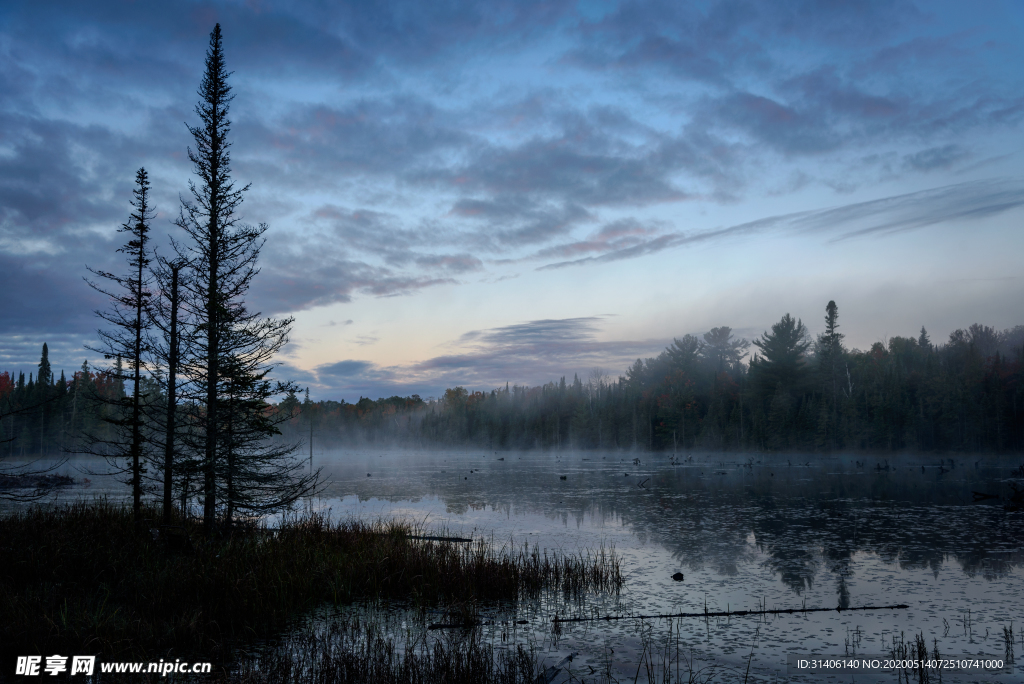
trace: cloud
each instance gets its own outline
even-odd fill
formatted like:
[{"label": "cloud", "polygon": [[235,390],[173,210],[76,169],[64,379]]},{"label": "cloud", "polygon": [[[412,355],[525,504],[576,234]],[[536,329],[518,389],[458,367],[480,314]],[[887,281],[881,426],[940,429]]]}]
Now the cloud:
[{"label": "cloud", "polygon": [[345,180],[354,176],[413,177],[429,173],[448,155],[476,144],[476,138],[460,130],[457,116],[418,96],[400,93],[394,95],[359,98],[341,105],[292,103],[282,115],[264,118],[250,115],[237,124],[235,131],[248,153],[238,159],[255,178],[270,185],[297,189],[308,188],[310,184],[320,187],[344,186]]},{"label": "cloud", "polygon": [[583,372],[595,366],[624,367],[637,357],[654,353],[664,346],[662,341],[604,341],[597,338],[604,317],[581,317],[566,319],[546,319],[465,333],[457,342],[458,352],[437,356],[411,365],[408,369],[412,374],[421,374],[477,387],[495,387],[507,381],[529,384],[540,384],[572,372]]},{"label": "cloud", "polygon": [[438,269],[453,273],[461,273],[481,270],[484,264],[480,259],[469,254],[463,253],[464,254],[446,255],[429,255],[417,257],[415,261],[418,266],[430,269]]},{"label": "cloud", "polygon": [[509,249],[541,243],[570,233],[577,225],[594,220],[593,215],[583,207],[575,203],[560,204],[535,200],[527,196],[508,194],[498,195],[491,199],[460,199],[451,208],[450,215],[464,219],[478,226],[474,234],[468,236],[479,249],[500,253]]},{"label": "cloud", "polygon": [[317,374],[331,378],[347,378],[355,376],[361,376],[374,369],[373,364],[363,361],[347,360],[324,365],[317,367]]},{"label": "cloud", "polygon": [[[0,155],[0,233],[5,251],[23,253],[34,250],[33,245],[44,245],[47,252],[63,249],[63,240],[96,223],[116,224],[124,219],[134,171],[116,172],[120,168],[132,168],[125,159],[128,142],[122,137],[104,129],[79,126],[65,122],[33,118],[11,113],[0,113],[1,143],[5,153]],[[114,191],[124,198],[120,205],[109,201]]]},{"label": "cloud", "polygon": [[[676,160],[660,154],[657,147],[615,145],[615,150],[604,136],[573,136],[567,133],[560,136],[533,139],[512,147],[490,147],[482,149],[468,163],[429,172],[432,182],[466,191],[482,191],[499,195],[507,194],[567,201],[572,204],[641,206],[686,199],[691,195],[675,185],[668,177],[676,168]],[[420,176],[419,180],[426,181],[427,176]]]},{"label": "cloud", "polygon": [[545,264],[536,270],[544,270],[629,259],[691,244],[731,238],[746,234],[777,232],[803,232],[832,233],[829,241],[834,242],[873,235],[883,236],[969,218],[974,219],[997,215],[1024,206],[1024,184],[1016,180],[995,179],[987,181],[969,182],[826,209],[775,216],[717,229],[690,233],[674,232],[640,240],[634,245],[609,250],[603,254]]},{"label": "cloud", "polygon": [[96,344],[97,336],[84,334],[51,332],[43,340],[35,335],[7,334],[3,335],[3,344],[0,348],[0,372],[24,373],[27,380],[29,373],[37,373],[43,342],[47,344],[49,357],[55,376],[59,378],[62,370],[69,379],[80,368],[84,360],[89,361],[91,367],[104,366],[105,362],[100,359],[94,361],[96,355],[85,349],[85,344]]},{"label": "cloud", "polygon": [[[272,223],[251,302],[256,310],[282,313],[369,296],[401,296],[440,285],[510,276],[486,271],[502,264],[541,259],[542,269],[632,259],[697,242],[752,232],[808,230],[839,239],[913,229],[955,218],[987,216],[1019,206],[1015,189],[946,187],[950,178],[989,164],[1011,164],[989,148],[1015,155],[1024,108],[1016,70],[1020,43],[1006,39],[1002,9],[973,8],[969,20],[938,6],[883,0],[859,3],[800,0],[771,6],[752,0],[579,3],[569,0],[432,3],[331,3],[273,1],[162,3],[12,1],[0,8],[0,320],[0,335],[90,334],[90,312],[102,304],[79,281],[85,264],[116,271],[117,227],[126,217],[134,170],[148,167],[161,216],[155,231],[161,239],[192,174],[185,152],[210,28],[221,21],[233,92],[233,176],[240,185],[253,181],[243,211],[246,220]],[[736,226],[696,231],[658,222],[675,204],[742,203],[772,193],[780,202],[800,188],[847,189],[926,173],[942,188],[931,195],[819,212],[793,213]]]},{"label": "cloud", "polygon": [[459,385],[472,389],[489,390],[505,384],[538,385],[577,373],[583,378],[593,367],[624,368],[639,357],[654,356],[672,340],[607,341],[599,339],[604,316],[592,316],[566,319],[547,319],[467,332],[452,344],[454,351],[407,365],[383,367],[366,361],[348,360],[319,366],[313,371],[320,396],[380,396],[417,393],[423,396],[440,396],[447,388]]},{"label": "cloud", "polygon": [[711,2],[700,5],[684,4],[664,0],[649,2],[622,2],[598,19],[580,23],[581,44],[566,51],[564,59],[571,64],[597,69],[639,70],[660,67],[662,76],[720,84],[745,74],[768,72],[780,58],[771,54],[777,45],[796,44],[817,53],[823,48],[861,50],[883,43],[923,18],[913,5],[893,0],[858,4],[820,2],[813,0],[768,6],[756,1]]},{"label": "cloud", "polygon": [[904,164],[908,167],[920,171],[930,171],[936,169],[945,169],[950,167],[955,163],[971,155],[958,144],[948,144],[942,146],[932,147],[912,154],[904,155]]},{"label": "cloud", "polygon": [[255,308],[266,314],[277,314],[296,311],[335,303],[351,301],[353,295],[359,293],[382,297],[410,295],[417,290],[438,285],[457,283],[453,278],[405,275],[386,268],[373,266],[361,261],[344,259],[335,255],[318,253],[315,248],[306,251],[286,255],[268,256],[267,264],[252,287],[252,298],[256,304]]},{"label": "cloud", "polygon": [[378,337],[370,335],[360,335],[355,338],[355,342],[357,345],[364,346],[372,345],[379,341]]},{"label": "cloud", "polygon": [[600,229],[583,240],[552,246],[536,252],[532,257],[542,259],[575,257],[582,254],[597,253],[620,252],[651,241],[652,236],[657,236],[662,230],[664,226],[645,225],[633,218],[625,218],[606,224]]},{"label": "cloud", "polygon": [[793,222],[796,228],[833,232],[838,228],[840,234],[832,238],[833,242],[871,235],[885,235],[917,229],[961,219],[977,219],[997,215],[1024,206],[1024,188],[1019,181],[992,180],[959,184],[811,213]]}]

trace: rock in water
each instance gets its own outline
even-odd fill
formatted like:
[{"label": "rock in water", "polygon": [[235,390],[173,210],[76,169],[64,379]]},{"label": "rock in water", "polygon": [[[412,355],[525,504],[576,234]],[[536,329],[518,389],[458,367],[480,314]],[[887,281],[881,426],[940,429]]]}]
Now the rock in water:
[{"label": "rock in water", "polygon": [[684,580],[684,576],[682,572],[678,572],[674,574],[673,573],[672,578],[673,580],[679,582]]}]

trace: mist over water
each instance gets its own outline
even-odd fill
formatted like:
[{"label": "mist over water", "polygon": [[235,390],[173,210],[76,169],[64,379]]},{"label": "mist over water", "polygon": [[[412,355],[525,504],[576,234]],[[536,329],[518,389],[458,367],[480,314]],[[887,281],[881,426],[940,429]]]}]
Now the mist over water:
[{"label": "mist over water", "polygon": [[[323,468],[325,488],[304,506],[342,517],[409,519],[430,533],[486,539],[493,544],[574,553],[613,548],[622,561],[625,584],[619,596],[592,596],[580,604],[555,594],[517,607],[484,605],[483,637],[501,645],[516,640],[534,645],[548,666],[577,651],[572,667],[577,674],[610,671],[617,679],[632,681],[645,648],[678,649],[698,667],[718,667],[717,681],[741,681],[750,661],[750,681],[824,681],[819,675],[787,675],[786,654],[824,656],[888,654],[896,643],[922,634],[930,649],[935,645],[943,656],[1005,657],[1003,628],[1014,624],[1017,654],[1022,652],[1019,635],[1023,624],[1024,512],[1006,509],[1015,487],[1024,483],[1013,459],[988,456],[814,456],[704,453],[550,452],[325,450],[314,453],[312,468]],[[875,606],[908,603],[909,609],[856,612],[835,611],[797,615],[604,621],[563,625],[559,635],[550,627],[553,616],[626,616],[708,611]],[[111,478],[83,475],[81,458],[65,466],[77,484],[60,492],[58,501],[101,495],[127,497],[128,489]],[[1024,668],[1016,664],[1014,673],[943,673],[943,681],[1020,681]],[[874,678],[859,674],[854,681],[895,681],[891,671]],[[528,619],[510,635],[501,619]],[[975,502],[975,491],[999,497]]]},{"label": "mist over water", "polygon": [[[800,676],[786,675],[786,653],[811,655],[888,654],[895,642],[921,634],[944,655],[1004,657],[1003,626],[1024,623],[1021,568],[1024,513],[1005,510],[1018,464],[992,457],[959,455],[951,460],[932,455],[879,458],[857,454],[832,458],[699,453],[673,456],[616,452],[555,453],[472,451],[401,452],[331,451],[313,458],[330,482],[315,505],[336,516],[407,517],[436,532],[567,552],[613,547],[622,559],[626,583],[619,598],[595,597],[582,608],[554,602],[537,610],[531,622],[535,640],[553,660],[576,650],[584,654],[575,661],[601,670],[610,656],[621,676],[634,676],[641,647],[639,620],[564,625],[561,637],[552,637],[549,621],[554,613],[616,615],[786,608],[840,608],[907,603],[908,610],[676,620],[684,645],[706,660],[743,671],[752,651],[751,673],[800,682]],[[1013,675],[943,674],[950,681],[1013,681]],[[667,632],[669,620],[648,621],[654,639]],[[975,503],[973,492],[1000,497]]]}]

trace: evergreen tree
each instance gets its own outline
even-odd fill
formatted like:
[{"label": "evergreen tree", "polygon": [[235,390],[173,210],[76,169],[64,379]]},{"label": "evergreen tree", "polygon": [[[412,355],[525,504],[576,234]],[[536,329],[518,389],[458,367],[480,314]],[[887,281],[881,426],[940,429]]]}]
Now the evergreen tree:
[{"label": "evergreen tree", "polygon": [[[208,530],[216,523],[219,494],[224,492],[222,479],[231,477],[226,511],[229,519],[243,499],[240,487],[250,486],[252,493],[261,493],[260,506],[285,505],[294,499],[295,492],[308,490],[316,479],[297,478],[283,463],[290,450],[261,450],[262,441],[277,433],[276,425],[265,417],[266,400],[277,391],[287,392],[288,385],[273,385],[267,379],[273,355],[284,345],[293,319],[265,319],[247,309],[243,300],[258,269],[256,265],[267,224],[253,226],[243,223],[237,213],[248,186],[237,189],[231,178],[228,109],[233,98],[224,59],[221,29],[218,23],[211,34],[196,110],[201,124],[188,127],[196,147],[187,151],[199,183],[190,182],[190,199],[184,199],[177,223],[190,239],[178,252],[196,278],[188,280],[186,300],[189,315],[200,333],[190,343],[189,361],[182,361],[195,385],[195,400],[202,405],[203,521]],[[242,481],[240,468],[250,468],[261,476]]]},{"label": "evergreen tree", "polygon": [[279,409],[287,418],[291,418],[294,414],[300,403],[295,394],[295,390],[293,389],[287,393],[285,399],[278,405]]},{"label": "evergreen tree", "polygon": [[805,355],[810,344],[807,338],[807,329],[799,319],[793,319],[787,312],[778,323],[772,325],[771,332],[764,332],[760,338],[752,343],[761,351],[751,360],[751,371],[757,384],[766,392],[771,392],[780,386],[787,390],[797,389],[803,380],[805,368]]},{"label": "evergreen tree", "polygon": [[41,358],[38,367],[38,381],[47,385],[52,383],[52,372],[48,356],[48,346],[45,342],[42,347]]},{"label": "evergreen tree", "polygon": [[753,389],[759,405],[760,437],[772,448],[786,448],[802,433],[800,421],[807,372],[805,358],[809,343],[806,328],[799,319],[793,319],[788,313],[753,343],[761,353],[755,354],[750,363],[750,372]]},{"label": "evergreen tree", "polygon": [[927,332],[924,326],[922,326],[920,332],[918,340],[919,345],[922,349],[926,351],[930,351],[932,346]]},{"label": "evergreen tree", "polygon": [[838,332],[838,308],[834,300],[830,300],[827,305],[825,318],[826,326],[825,332],[818,336],[816,347],[819,369],[828,399],[830,420],[826,428],[826,438],[834,450],[838,445],[838,412],[840,377],[844,353],[842,342],[844,335]]},{"label": "evergreen tree", "polygon": [[711,363],[715,373],[726,371],[738,366],[751,343],[745,339],[732,337],[732,328],[725,326],[712,328],[704,337],[704,345],[701,351],[703,356]]},{"label": "evergreen tree", "polygon": [[37,414],[39,445],[37,453],[44,456],[46,452],[46,429],[49,410],[49,403],[52,398],[52,372],[48,357],[48,345],[44,343],[42,349],[40,362],[38,368],[36,395],[35,400],[38,404],[38,410]]},{"label": "evergreen tree", "polygon": [[704,344],[694,336],[687,334],[680,339],[675,337],[672,344],[664,350],[672,364],[677,368],[681,370],[689,370],[697,359],[703,348]]},{"label": "evergreen tree", "polygon": [[126,255],[129,268],[128,275],[118,275],[89,268],[91,273],[108,282],[107,287],[89,281],[91,287],[110,299],[110,309],[96,313],[112,328],[99,331],[101,346],[92,350],[102,353],[107,360],[116,358],[115,379],[118,388],[123,388],[124,378],[123,359],[130,362],[132,389],[130,397],[124,397],[120,390],[113,400],[121,405],[121,414],[111,420],[128,435],[118,447],[127,446],[126,455],[130,463],[134,519],[139,522],[141,513],[142,471],[143,449],[142,374],[146,367],[144,356],[149,315],[150,277],[148,270],[151,259],[148,246],[150,222],[156,215],[149,201],[150,184],[146,170],[141,167],[136,174],[136,187],[130,202],[134,210],[118,231],[129,234],[128,242],[117,251]]}]

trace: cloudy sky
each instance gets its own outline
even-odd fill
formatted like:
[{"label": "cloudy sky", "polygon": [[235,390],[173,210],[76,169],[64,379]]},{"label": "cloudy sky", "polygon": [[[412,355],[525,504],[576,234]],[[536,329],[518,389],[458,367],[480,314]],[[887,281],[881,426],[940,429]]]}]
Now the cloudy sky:
[{"label": "cloudy sky", "polygon": [[310,387],[315,397],[353,400],[397,393],[435,395],[456,384],[483,390],[507,383],[534,384],[599,367],[614,377],[634,358],[656,355],[674,337],[727,324],[749,339],[790,311],[818,332],[828,299],[836,299],[847,342],[859,347],[926,327],[937,340],[976,321],[1002,328],[1023,323],[1024,169],[1024,6],[1016,2],[791,1],[625,2],[542,0],[470,2],[17,2],[0,4],[0,370],[34,370],[45,340],[55,367],[70,372],[89,357],[102,301],[85,283],[86,267],[120,270],[117,227],[127,219],[135,169],[148,168],[160,214],[153,226],[165,243],[191,174],[186,152],[209,31],[220,21],[233,88],[233,178],[252,185],[242,211],[247,221],[271,225],[250,302],[268,315],[296,318],[280,374]]}]

